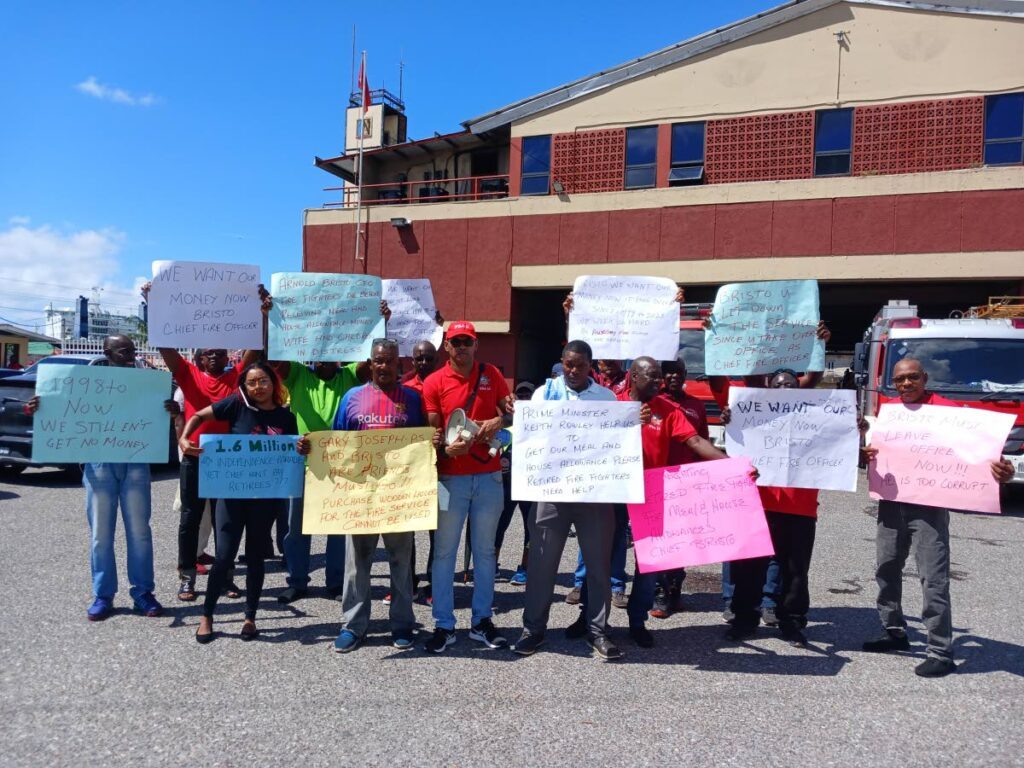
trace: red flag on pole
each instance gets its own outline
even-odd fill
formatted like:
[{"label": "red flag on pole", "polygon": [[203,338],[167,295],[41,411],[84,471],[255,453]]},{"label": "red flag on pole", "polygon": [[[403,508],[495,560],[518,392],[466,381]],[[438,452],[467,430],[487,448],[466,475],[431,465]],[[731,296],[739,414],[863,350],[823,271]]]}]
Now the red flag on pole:
[{"label": "red flag on pole", "polygon": [[365,56],[362,58],[358,78],[358,85],[361,95],[361,101],[362,111],[365,116],[370,104],[370,91],[366,75]]}]

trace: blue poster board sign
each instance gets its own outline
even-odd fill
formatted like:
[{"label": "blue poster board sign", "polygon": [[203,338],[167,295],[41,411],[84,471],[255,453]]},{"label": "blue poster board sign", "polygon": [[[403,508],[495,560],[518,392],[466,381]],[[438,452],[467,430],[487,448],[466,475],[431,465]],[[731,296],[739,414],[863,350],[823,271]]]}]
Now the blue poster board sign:
[{"label": "blue poster board sign", "polygon": [[203,498],[228,499],[263,499],[300,497],[303,493],[305,458],[296,452],[297,436],[268,435],[200,434],[199,495]]}]

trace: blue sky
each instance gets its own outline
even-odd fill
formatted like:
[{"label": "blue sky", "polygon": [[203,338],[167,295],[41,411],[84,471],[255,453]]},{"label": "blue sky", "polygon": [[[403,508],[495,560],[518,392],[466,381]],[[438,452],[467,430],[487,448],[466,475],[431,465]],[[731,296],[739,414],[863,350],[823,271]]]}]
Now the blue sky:
[{"label": "blue sky", "polygon": [[0,236],[0,318],[36,326],[48,304],[65,307],[97,286],[102,305],[115,311],[138,306],[136,287],[156,258],[258,263],[265,274],[301,268],[301,211],[332,198],[320,190],[339,181],[312,165],[313,157],[341,154],[345,102],[350,87],[352,26],[357,25],[357,47],[367,50],[370,87],[397,90],[399,58],[405,58],[405,96],[411,139],[459,129],[460,121],[771,7],[773,2],[663,2],[513,3],[501,9],[477,3],[394,2],[80,3],[22,2],[7,4],[0,25]]}]

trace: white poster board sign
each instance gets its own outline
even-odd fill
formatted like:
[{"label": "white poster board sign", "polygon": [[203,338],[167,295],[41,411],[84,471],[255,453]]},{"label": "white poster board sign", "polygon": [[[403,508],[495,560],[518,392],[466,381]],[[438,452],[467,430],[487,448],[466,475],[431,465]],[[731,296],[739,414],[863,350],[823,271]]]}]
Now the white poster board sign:
[{"label": "white poster board sign", "polygon": [[748,458],[759,473],[757,485],[849,491],[856,490],[858,467],[859,439],[856,396],[851,390],[733,388],[729,390],[730,422],[726,427],[726,452],[731,456]]},{"label": "white poster board sign", "polygon": [[624,360],[647,355],[658,360],[674,360],[678,354],[679,338],[679,305],[675,300],[678,289],[672,279],[638,276],[579,276],[573,285],[573,309],[569,316],[569,340],[584,340],[592,347],[594,359]]},{"label": "white poster board sign", "polygon": [[383,298],[391,311],[391,316],[387,324],[387,336],[399,341],[400,355],[404,357],[411,357],[413,347],[421,341],[431,341],[436,348],[440,348],[443,337],[443,329],[436,322],[436,306],[429,279],[386,279],[382,281]]},{"label": "white poster board sign", "polygon": [[181,261],[154,261],[151,288],[148,295],[148,341],[151,346],[166,348],[202,348],[259,349],[263,348],[261,302],[259,297],[260,267],[252,265]]},{"label": "white poster board sign", "polygon": [[640,503],[644,501],[644,480],[639,412],[641,403],[577,401],[521,401],[516,404],[513,428],[512,497],[521,501],[614,503]]}]

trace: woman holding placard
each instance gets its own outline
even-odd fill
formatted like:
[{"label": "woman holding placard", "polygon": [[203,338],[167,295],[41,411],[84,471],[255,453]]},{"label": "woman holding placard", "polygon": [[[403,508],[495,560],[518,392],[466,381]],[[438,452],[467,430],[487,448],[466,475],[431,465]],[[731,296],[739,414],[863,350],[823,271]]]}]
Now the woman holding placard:
[{"label": "woman holding placard", "polygon": [[[213,639],[213,614],[219,597],[239,548],[244,529],[246,537],[246,599],[245,618],[239,636],[244,640],[251,640],[258,635],[255,619],[264,581],[266,548],[274,521],[287,505],[287,499],[224,499],[219,502],[215,511],[216,557],[209,576],[202,617],[195,635],[198,642],[206,644]],[[250,365],[241,373],[239,391],[195,413],[188,421],[178,443],[185,455],[198,456],[203,452],[188,439],[205,421],[218,420],[228,422],[230,434],[247,435],[298,435],[296,417],[284,406],[279,377],[268,363],[258,362]]]}]

